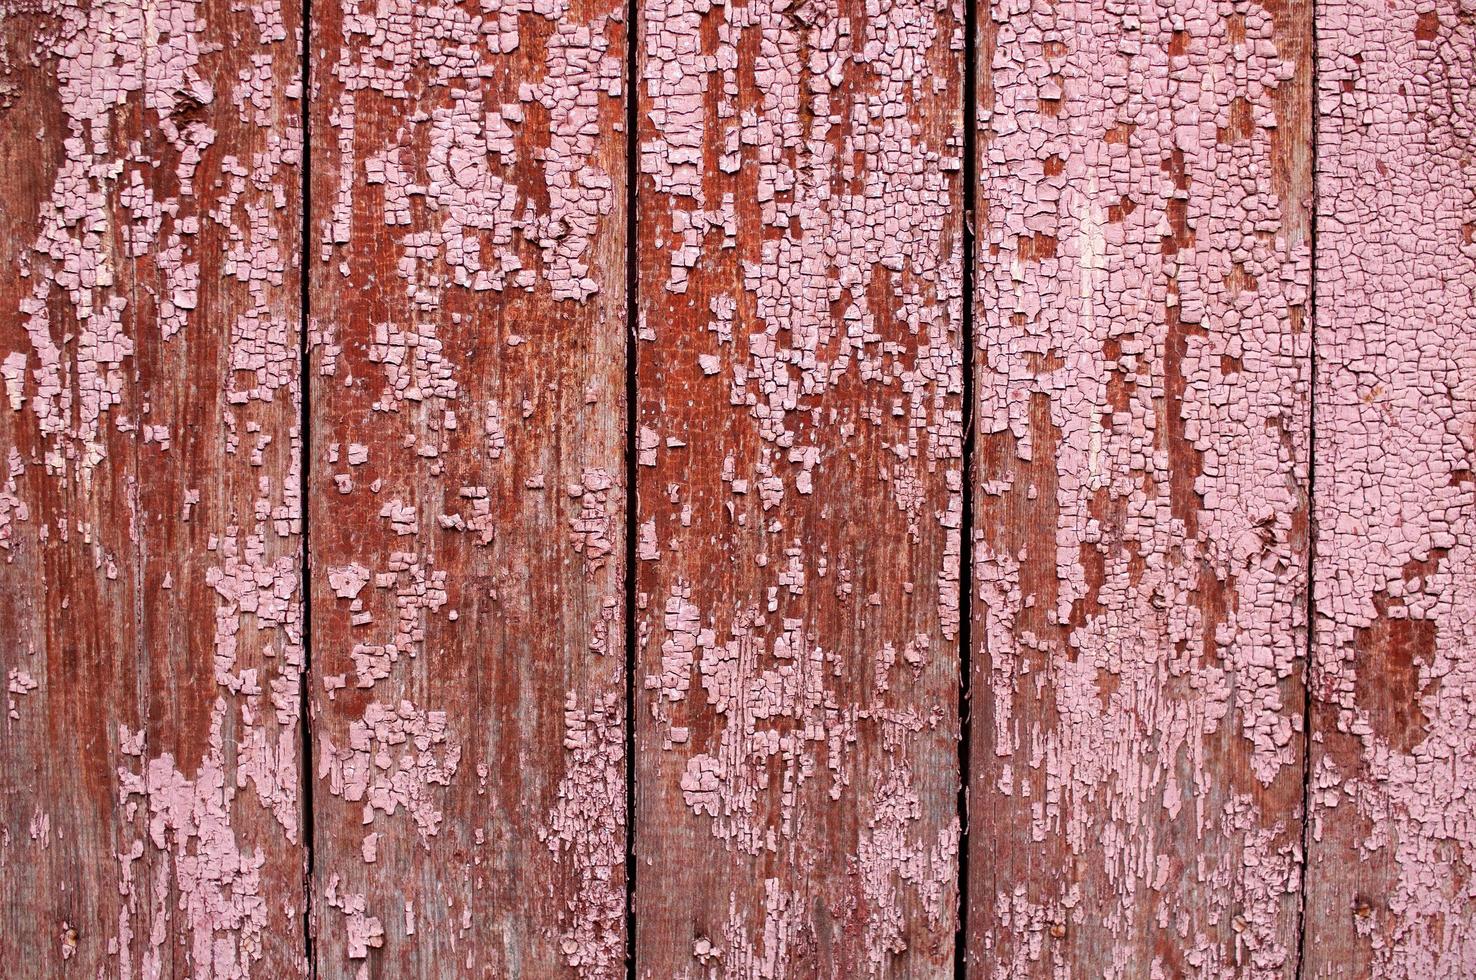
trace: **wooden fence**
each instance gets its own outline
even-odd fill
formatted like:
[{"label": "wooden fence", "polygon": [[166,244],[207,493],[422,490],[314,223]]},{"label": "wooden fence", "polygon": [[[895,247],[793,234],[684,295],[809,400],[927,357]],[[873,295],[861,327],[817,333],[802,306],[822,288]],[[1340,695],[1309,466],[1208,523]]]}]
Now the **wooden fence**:
[{"label": "wooden fence", "polygon": [[0,11],[0,430],[0,664],[8,689],[0,761],[0,971],[14,977],[1141,978],[1476,977],[1476,4],[1463,0],[454,0],[2,0]]}]

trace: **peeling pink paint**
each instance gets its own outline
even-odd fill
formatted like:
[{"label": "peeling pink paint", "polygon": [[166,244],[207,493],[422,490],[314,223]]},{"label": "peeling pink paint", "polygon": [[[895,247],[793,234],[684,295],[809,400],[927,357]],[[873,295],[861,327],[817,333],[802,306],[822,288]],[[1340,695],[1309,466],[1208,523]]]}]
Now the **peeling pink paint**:
[{"label": "peeling pink paint", "polygon": [[957,635],[962,488],[961,52],[962,6],[913,0],[849,4],[652,0],[641,5],[639,189],[642,322],[638,358],[639,575],[641,656],[638,929],[637,970],[644,975],[753,977],[930,974],[950,963],[956,860],[953,747],[957,656],[931,656]]},{"label": "peeling pink paint", "polygon": [[543,836],[557,861],[569,867],[568,879],[579,884],[576,892],[564,900],[560,946],[566,964],[587,980],[612,980],[624,976],[624,943],[625,889],[615,876],[625,859],[624,714],[613,695],[589,709],[580,709],[578,698],[572,692],[565,703],[565,749],[569,756],[556,803]]},{"label": "peeling pink paint", "polygon": [[[15,168],[0,222],[16,274],[0,290],[0,666],[6,681],[0,949],[27,975],[240,977],[305,973],[304,901],[325,975],[623,975],[627,764],[639,765],[638,973],[690,977],[945,975],[952,967],[960,841],[956,780],[971,778],[969,969],[978,976],[1452,977],[1476,974],[1475,582],[1476,186],[1471,91],[1476,17],[1470,0],[1317,3],[1317,92],[1312,93],[1312,6],[1278,0],[985,3],[971,44],[958,0],[645,0],[637,11],[640,133],[624,134],[626,7],[608,0],[320,0],[311,25],[282,0],[27,0],[0,5],[0,157]],[[964,480],[963,261],[975,262],[977,460]],[[974,619],[972,773],[955,765],[960,602]],[[626,152],[639,172],[640,322],[624,324]],[[626,534],[637,558],[638,700],[623,705]],[[300,480],[312,460],[314,637],[304,637]],[[979,57],[978,173],[964,174],[962,58]],[[300,242],[303,96],[315,122],[313,227]],[[625,335],[639,337],[635,445],[624,447]],[[302,773],[301,688],[313,645],[314,772]],[[309,443],[300,431],[299,328],[316,359]],[[299,324],[298,265],[312,251],[314,316]],[[1311,568],[1311,745],[1301,710]],[[640,480],[636,524],[626,527],[625,449]],[[316,786],[315,841],[305,840],[303,780]],[[310,93],[297,69],[304,30],[316,65]],[[978,213],[963,215],[961,181],[977,180]],[[962,221],[976,222],[977,254],[962,255]]]},{"label": "peeling pink paint", "polygon": [[[345,89],[333,121],[344,168],[331,218],[323,227],[325,245],[347,245],[356,188],[383,185],[385,225],[408,226],[413,200],[440,215],[439,227],[403,234],[400,272],[417,307],[434,309],[436,291],[450,285],[476,290],[532,289],[541,276],[549,285],[551,298],[585,300],[599,288],[587,263],[591,242],[610,203],[613,180],[595,164],[598,95],[619,97],[623,71],[601,22],[579,23],[563,19],[564,5],[546,0],[520,0],[493,8],[493,16],[474,15],[457,3],[393,1],[373,5],[345,4],[345,41],[331,69]],[[355,93],[368,89],[400,100],[422,82],[449,90],[450,107],[407,117],[395,146],[386,146],[364,161],[362,177],[355,170]],[[515,102],[486,104],[481,83],[486,56],[513,56],[522,42],[519,15],[541,15],[557,24],[546,43],[545,79],[520,83]],[[539,156],[548,210],[535,213],[519,186],[501,176],[502,168],[519,162],[517,131],[532,104],[548,115],[550,144]],[[541,267],[526,267],[517,242],[525,240],[538,247]],[[429,140],[430,154],[418,159],[417,133]]]},{"label": "peeling pink paint", "polygon": [[1311,332],[1305,328],[1311,269],[1305,179],[1288,174],[1282,141],[1308,138],[1290,110],[1308,39],[1287,16],[1259,4],[1146,2],[992,5],[981,55],[977,330],[979,464],[976,468],[974,571],[976,594],[973,952],[983,976],[1086,970],[1100,976],[1284,976],[1293,963],[1298,895],[1301,772],[1300,661],[1305,649],[1307,421]]},{"label": "peeling pink paint", "polygon": [[348,802],[363,803],[362,823],[367,826],[374,820],[376,811],[392,817],[403,806],[425,840],[435,836],[444,817],[436,802],[439,792],[433,787],[448,785],[458,770],[462,751],[460,742],[448,728],[445,712],[425,711],[404,700],[397,707],[370,702],[362,720],[350,725],[347,744],[340,747],[326,734],[320,738],[319,778],[326,778],[330,792]]},{"label": "peeling pink paint", "polygon": [[[288,43],[282,4],[171,0],[148,4],[43,0],[3,10],[6,54],[25,51],[23,109],[4,117],[7,161],[21,145],[26,201],[9,227],[15,277],[0,324],[6,462],[0,470],[0,551],[17,577],[2,583],[7,631],[38,625],[29,649],[6,643],[11,728],[19,754],[65,754],[67,767],[48,765],[69,855],[63,863],[37,865],[37,898],[22,914],[47,940],[32,951],[36,970],[97,975],[231,977],[303,968],[301,953],[267,941],[274,931],[298,928],[301,900],[299,674],[304,663],[298,573],[296,270],[300,165],[295,45]],[[117,810],[103,811],[91,797],[105,785]],[[35,716],[21,716],[18,695],[35,704]]]},{"label": "peeling pink paint", "polygon": [[317,949],[323,971],[614,976],[624,948],[624,768],[621,597],[624,490],[620,473],[624,169],[619,133],[625,73],[620,7],[602,0],[517,0],[483,3],[342,0],[313,5],[314,132],[325,134],[315,174],[315,351],[322,383],[314,386],[315,469],[314,554],[324,568],[314,623],[320,794],[317,894],[333,888],[345,914],[325,920]]},{"label": "peeling pink paint", "polygon": [[1476,576],[1472,572],[1476,522],[1476,425],[1476,166],[1473,161],[1476,12],[1468,2],[1337,2],[1319,7],[1318,285],[1316,670],[1313,679],[1317,708],[1310,807],[1308,976],[1466,976],[1476,973],[1476,639]]},{"label": "peeling pink paint", "polygon": [[[135,810],[148,836],[136,838],[128,851],[118,856],[123,868],[123,886],[131,910],[141,901],[149,902],[144,917],[148,947],[136,953],[129,947],[133,924],[120,918],[120,973],[131,977],[132,955],[139,955],[143,977],[161,977],[169,956],[166,902],[175,900],[184,919],[195,975],[204,978],[245,978],[252,975],[252,963],[261,958],[268,925],[268,896],[262,893],[261,870],[267,858],[258,848],[243,847],[231,815],[238,781],[228,779],[222,723],[230,709],[222,697],[214,704],[208,754],[194,777],[181,773],[168,753],[137,769],[131,764],[119,768],[120,799],[125,825],[132,823]],[[144,855],[144,840],[168,857],[168,863],[152,863],[156,874],[147,898],[135,894],[139,885],[131,884],[131,866]],[[126,731],[120,736],[125,744],[133,741]],[[133,754],[141,753],[141,738]]]}]

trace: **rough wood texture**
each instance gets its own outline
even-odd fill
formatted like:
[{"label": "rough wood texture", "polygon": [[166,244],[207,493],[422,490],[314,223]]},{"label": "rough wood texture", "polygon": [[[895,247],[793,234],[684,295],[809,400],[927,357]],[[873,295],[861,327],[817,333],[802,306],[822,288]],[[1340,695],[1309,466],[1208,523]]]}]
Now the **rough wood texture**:
[{"label": "rough wood texture", "polygon": [[164,1],[150,4],[46,2],[0,4],[0,235],[0,367],[0,665],[9,691],[0,756],[0,955],[8,976],[290,976],[304,973],[299,718],[301,661],[297,362],[300,146],[296,4]]},{"label": "rough wood texture", "polygon": [[975,479],[969,967],[972,977],[1291,977],[1296,966],[1300,869],[1309,399],[1310,21],[1307,5],[1199,2],[1001,2],[981,7],[976,294],[977,457]]},{"label": "rough wood texture", "polygon": [[956,871],[958,554],[961,525],[961,8],[933,1],[711,4],[703,0],[648,0],[639,5],[639,102],[638,587],[637,975],[644,977],[946,976],[952,969]]},{"label": "rough wood texture", "polygon": [[[447,976],[768,980],[954,976],[957,952],[970,978],[1458,978],[1476,970],[1476,0],[1324,0],[1260,0],[315,0],[224,0],[0,0],[0,264],[0,442],[0,974],[23,977]],[[960,780],[969,790],[968,908],[960,947]],[[634,740],[636,880],[627,881],[627,740]],[[971,742],[959,755],[961,646],[970,644]],[[973,275],[973,364],[965,366],[965,268]],[[976,141],[964,148],[966,95],[977,100]]]},{"label": "rough wood texture", "polygon": [[316,830],[314,893],[321,975],[613,977],[623,974],[625,844],[623,559],[624,327],[624,26],[612,0],[505,3],[321,0],[313,5],[312,408],[311,526]]},{"label": "rough wood texture", "polygon": [[1307,924],[1308,977],[1467,977],[1476,975],[1476,570],[1476,488],[1472,473],[1476,449],[1476,132],[1476,8],[1469,3],[1337,1],[1318,7],[1319,97],[1316,438],[1316,629]]}]

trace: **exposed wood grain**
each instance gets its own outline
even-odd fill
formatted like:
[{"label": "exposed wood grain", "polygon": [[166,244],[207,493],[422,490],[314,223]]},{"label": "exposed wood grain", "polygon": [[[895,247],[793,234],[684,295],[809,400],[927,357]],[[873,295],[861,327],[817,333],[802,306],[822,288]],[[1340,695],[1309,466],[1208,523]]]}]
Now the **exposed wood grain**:
[{"label": "exposed wood grain", "polygon": [[820,3],[648,0],[639,5],[639,237],[638,453],[637,974],[643,977],[773,977],[944,976],[951,973],[956,892],[958,554],[961,525],[961,123],[962,7],[926,0]]},{"label": "exposed wood grain", "polygon": [[[1476,13],[1469,0],[1329,0],[1316,6],[1304,0],[980,0],[973,46],[955,0],[640,0],[637,144],[625,139],[625,0],[316,0],[312,7],[311,208],[303,241],[302,0],[0,0],[0,261],[0,446],[0,962],[5,976],[295,976],[355,976],[624,977],[626,968],[626,717],[636,712],[636,974],[644,978],[944,977],[953,975],[961,777],[970,789],[967,974],[974,977],[1461,977],[1476,975],[1476,310]],[[975,459],[964,487],[963,180],[975,181]],[[959,773],[960,558],[971,540],[972,771]],[[627,248],[639,268],[635,441],[626,443]],[[303,249],[310,258],[310,440],[299,435]],[[963,174],[964,60],[977,66],[977,172]],[[311,615],[312,777],[305,785],[302,683]],[[311,501],[311,605],[301,595],[303,466]],[[635,703],[626,704],[626,600],[636,607]],[[627,241],[626,166],[640,173],[637,241]],[[626,528],[626,463],[638,473],[636,523]],[[635,596],[625,594],[628,534],[636,551]]]},{"label": "exposed wood grain", "polygon": [[313,5],[313,159],[311,317],[314,334],[312,500],[317,962],[322,975],[614,978],[623,973],[624,917],[623,443],[624,439],[624,29],[616,1],[478,3],[321,0]]},{"label": "exposed wood grain", "polygon": [[1316,627],[1307,924],[1308,977],[1467,977],[1476,975],[1476,559],[1476,243],[1476,101],[1476,10],[1471,4],[1336,0],[1318,7],[1319,98],[1316,435]]},{"label": "exposed wood grain", "polygon": [[1300,867],[1309,399],[1310,24],[1308,5],[1138,1],[990,4],[980,8],[976,339],[977,417],[969,963],[972,977],[1291,977],[1296,967]]},{"label": "exposed wood grain", "polygon": [[304,972],[299,718],[301,662],[297,359],[300,148],[296,4],[164,1],[150,4],[49,2],[0,4],[0,254],[0,347],[0,663],[8,688],[8,715],[0,745],[0,953],[7,976],[291,976]]}]

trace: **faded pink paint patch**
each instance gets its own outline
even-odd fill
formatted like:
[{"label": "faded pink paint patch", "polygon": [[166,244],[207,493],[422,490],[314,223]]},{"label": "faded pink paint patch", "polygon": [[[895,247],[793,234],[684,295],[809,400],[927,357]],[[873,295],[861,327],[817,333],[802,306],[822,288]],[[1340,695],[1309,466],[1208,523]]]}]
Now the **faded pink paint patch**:
[{"label": "faded pink paint patch", "polygon": [[[1476,130],[1476,8],[1466,2],[1384,2],[1337,0],[1319,6],[1317,483],[1315,501],[1318,536],[1315,694],[1336,730],[1320,730],[1314,748],[1310,915],[1350,928],[1376,976],[1476,976],[1476,536],[1476,177],[1472,154]],[[1325,945],[1309,949],[1313,976],[1345,976],[1347,949]],[[1336,886],[1344,882],[1361,890],[1344,896]]]},{"label": "faded pink paint patch", "polygon": [[[1010,851],[1026,861],[1034,849],[1092,867],[1101,885],[1084,889],[1066,864],[1018,869],[1030,880],[990,877],[995,893],[974,895],[984,921],[983,952],[996,976],[1072,967],[1045,927],[1062,937],[1086,927],[1106,976],[1133,977],[1150,962],[1167,975],[1190,963],[1200,976],[1281,976],[1293,956],[1298,814],[1261,812],[1259,792],[1280,780],[1293,789],[1301,759],[1296,679],[1305,644],[1305,537],[1298,529],[1307,478],[1309,240],[1300,233],[1303,203],[1277,197],[1278,101],[1295,73],[1295,51],[1279,50],[1270,5],[1140,1],[1063,3],[992,5],[983,15],[995,43],[986,70],[993,103],[981,106],[977,323],[979,468],[974,557],[980,658],[975,703],[987,700],[990,730],[976,733],[994,777],[978,813],[1003,799],[1027,824],[987,823],[1012,837]],[[1151,922],[1172,952],[1134,945]],[[1192,843],[1235,840],[1221,851]],[[977,851],[989,876],[990,844]]]}]

